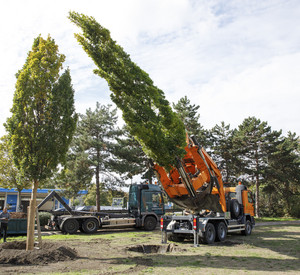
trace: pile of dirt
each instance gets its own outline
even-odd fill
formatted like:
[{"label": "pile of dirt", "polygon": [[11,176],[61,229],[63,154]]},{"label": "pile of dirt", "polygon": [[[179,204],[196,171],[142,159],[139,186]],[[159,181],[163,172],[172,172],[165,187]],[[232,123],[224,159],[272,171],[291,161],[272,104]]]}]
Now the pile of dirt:
[{"label": "pile of dirt", "polygon": [[58,243],[43,243],[42,249],[35,249],[31,251],[26,251],[26,241],[15,241],[11,242],[4,243],[0,245],[0,264],[25,265],[41,265],[53,262],[63,261],[75,259],[77,256],[77,252],[76,250]]}]

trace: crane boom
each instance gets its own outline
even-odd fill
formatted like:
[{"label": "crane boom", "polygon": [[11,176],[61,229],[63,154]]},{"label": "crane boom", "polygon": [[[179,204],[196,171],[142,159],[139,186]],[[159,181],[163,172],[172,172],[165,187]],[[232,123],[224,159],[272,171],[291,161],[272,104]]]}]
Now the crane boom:
[{"label": "crane boom", "polygon": [[219,212],[226,212],[226,202],[221,173],[214,161],[211,158],[203,148],[201,148],[195,137],[189,138],[187,135],[187,144],[185,148],[186,154],[183,159],[178,159],[176,167],[174,167],[168,172],[162,167],[155,163],[153,167],[157,177],[171,201],[183,207],[193,211],[198,212],[204,209]]}]

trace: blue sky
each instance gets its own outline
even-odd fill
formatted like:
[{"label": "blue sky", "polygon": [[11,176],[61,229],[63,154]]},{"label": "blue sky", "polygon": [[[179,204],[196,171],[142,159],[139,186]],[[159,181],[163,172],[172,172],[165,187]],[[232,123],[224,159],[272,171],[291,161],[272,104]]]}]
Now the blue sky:
[{"label": "blue sky", "polygon": [[170,102],[176,102],[186,94],[193,104],[200,105],[200,122],[207,130],[222,121],[236,128],[247,116],[254,116],[268,122],[273,130],[282,130],[285,135],[288,130],[300,134],[300,76],[300,2],[296,0],[286,1],[257,1],[253,0],[233,1],[144,0],[113,0],[107,1],[95,0],[83,1],[71,0],[57,1],[11,0],[0,2],[0,33],[1,37],[0,50],[1,69],[0,88],[0,135],[6,134],[3,125],[10,113],[15,83],[15,74],[23,65],[34,38],[40,34],[45,38],[49,33],[59,46],[60,52],[66,55],[65,67],[70,67],[75,93],[76,112],[84,113],[87,108],[95,108],[97,100],[103,104],[112,103],[109,97],[110,92],[105,81],[93,74],[94,65],[78,44],[73,34],[81,31],[67,19],[68,11],[72,10],[92,16],[102,25],[111,31],[111,35],[130,55],[132,60],[150,75],[156,86],[162,89]]}]

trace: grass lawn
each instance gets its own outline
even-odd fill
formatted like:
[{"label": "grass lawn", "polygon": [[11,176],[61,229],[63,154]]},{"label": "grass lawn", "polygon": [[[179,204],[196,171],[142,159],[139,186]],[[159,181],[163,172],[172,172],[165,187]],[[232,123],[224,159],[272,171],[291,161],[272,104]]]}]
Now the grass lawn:
[{"label": "grass lawn", "polygon": [[[201,245],[195,249],[192,241],[186,241],[182,243],[173,243],[178,251],[163,253],[152,253],[148,254],[132,251],[128,248],[140,245],[161,245],[161,235],[159,230],[148,232],[137,230],[128,230],[113,232],[102,231],[92,235],[79,234],[73,235],[55,235],[43,237],[43,241],[55,241],[73,247],[78,250],[79,258],[73,261],[50,264],[46,267],[42,266],[37,269],[39,274],[166,274],[272,274],[293,274],[300,273],[300,224],[260,226],[254,229],[251,236],[246,237],[239,234],[229,235],[224,243],[216,243],[212,245]],[[4,270],[8,275],[10,270],[29,274],[36,273],[35,268],[18,270],[18,266]],[[25,236],[9,238],[9,241],[16,240],[26,240]]]}]

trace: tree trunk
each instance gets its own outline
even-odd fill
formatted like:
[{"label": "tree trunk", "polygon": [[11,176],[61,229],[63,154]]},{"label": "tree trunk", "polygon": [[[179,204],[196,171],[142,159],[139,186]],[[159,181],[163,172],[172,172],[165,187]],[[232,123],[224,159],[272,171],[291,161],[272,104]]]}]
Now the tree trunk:
[{"label": "tree trunk", "polygon": [[99,165],[97,165],[96,170],[96,204],[97,212],[101,211],[100,210],[100,174],[99,176],[100,172]]},{"label": "tree trunk", "polygon": [[28,216],[27,227],[27,235],[26,250],[33,250],[34,248],[34,240],[35,220],[36,204],[36,200],[37,190],[39,182],[36,180],[35,180],[32,187],[32,190],[30,203]]},{"label": "tree trunk", "polygon": [[23,190],[17,190],[18,192],[18,205],[17,203],[18,206],[16,210],[16,212],[22,212],[21,205],[21,191]]},{"label": "tree trunk", "polygon": [[256,199],[255,203],[256,213],[256,217],[260,217],[259,210],[259,182],[257,178],[256,181],[256,190],[255,195]]}]

